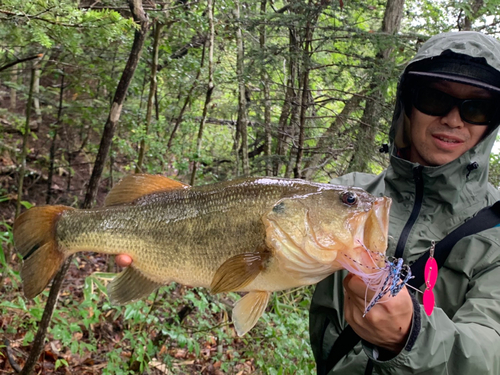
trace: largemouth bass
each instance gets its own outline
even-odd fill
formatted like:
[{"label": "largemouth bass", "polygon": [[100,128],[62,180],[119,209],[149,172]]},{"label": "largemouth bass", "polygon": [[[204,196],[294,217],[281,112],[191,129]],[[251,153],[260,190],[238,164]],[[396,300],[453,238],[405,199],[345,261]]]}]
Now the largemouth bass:
[{"label": "largemouth bass", "polygon": [[45,288],[68,256],[83,250],[108,254],[128,254],[133,260],[132,265],[119,274],[107,285],[111,303],[123,304],[148,295],[158,287],[174,281],[189,286],[210,288],[212,293],[235,291],[249,293],[236,303],[232,314],[237,334],[242,335],[252,328],[265,310],[271,292],[316,283],[349,263],[369,273],[383,265],[383,260],[373,254],[384,254],[387,246],[388,218],[391,199],[384,197],[374,197],[361,189],[289,179],[269,178],[251,178],[194,187],[190,187],[162,176],[134,175],[125,178],[109,193],[103,208],[80,210],[64,206],[44,206],[32,208],[18,217],[14,224],[14,242],[23,259],[21,274],[25,296],[32,299]]}]

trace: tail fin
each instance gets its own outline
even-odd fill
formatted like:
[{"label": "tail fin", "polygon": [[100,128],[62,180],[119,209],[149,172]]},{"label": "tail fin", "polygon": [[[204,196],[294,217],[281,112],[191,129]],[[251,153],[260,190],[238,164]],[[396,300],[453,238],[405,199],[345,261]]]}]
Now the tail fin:
[{"label": "tail fin", "polygon": [[32,298],[41,293],[62,265],[65,257],[63,253],[59,250],[56,238],[56,225],[61,213],[72,208],[64,206],[43,206],[41,207],[34,207],[20,215],[15,221],[13,231],[15,247],[22,256],[23,260],[21,275],[23,282],[24,293],[26,297]]}]

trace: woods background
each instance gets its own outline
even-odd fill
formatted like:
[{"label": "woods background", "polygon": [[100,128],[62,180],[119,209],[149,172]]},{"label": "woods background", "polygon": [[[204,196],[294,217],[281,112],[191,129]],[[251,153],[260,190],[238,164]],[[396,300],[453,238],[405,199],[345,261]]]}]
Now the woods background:
[{"label": "woods background", "polygon": [[[159,173],[193,185],[203,184],[245,176],[281,176],[328,182],[331,178],[352,171],[379,173],[389,162],[383,144],[387,142],[398,77],[406,63],[429,36],[443,31],[476,30],[496,37],[499,31],[500,1],[328,0],[251,1],[229,0],[126,1],[14,0],[0,2],[0,228],[0,336],[9,339],[9,345],[0,345],[0,373],[12,373],[9,355],[23,365],[29,352],[48,292],[32,301],[23,299],[18,272],[19,260],[13,250],[11,228],[15,215],[33,204],[63,204],[78,207],[101,205],[106,194],[120,178],[131,173]],[[133,373],[223,373],[308,374],[314,372],[314,363],[308,343],[307,313],[311,292],[309,287],[276,295],[264,319],[245,338],[236,338],[227,318],[237,294],[211,295],[204,291],[171,284],[147,299],[125,307],[109,306],[104,286],[116,269],[109,258],[87,254],[72,262],[36,371],[40,373],[124,374]],[[491,154],[491,182],[500,185],[500,156]]]}]

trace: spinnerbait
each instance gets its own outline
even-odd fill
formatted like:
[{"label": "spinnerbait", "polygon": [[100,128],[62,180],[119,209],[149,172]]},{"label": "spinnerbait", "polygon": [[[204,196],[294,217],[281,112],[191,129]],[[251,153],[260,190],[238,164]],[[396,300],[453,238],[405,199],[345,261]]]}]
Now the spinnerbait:
[{"label": "spinnerbait", "polygon": [[393,297],[397,295],[406,284],[412,277],[410,266],[403,264],[403,258],[393,258],[395,259],[385,261],[386,267],[381,269],[388,273],[379,292],[374,296],[366,308],[363,316],[365,316],[370,310],[382,297],[388,293]]}]

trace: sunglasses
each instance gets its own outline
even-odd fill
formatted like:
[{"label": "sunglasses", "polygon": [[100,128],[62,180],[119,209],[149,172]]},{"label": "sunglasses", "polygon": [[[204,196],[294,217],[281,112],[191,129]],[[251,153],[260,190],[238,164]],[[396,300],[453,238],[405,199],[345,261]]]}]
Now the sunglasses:
[{"label": "sunglasses", "polygon": [[412,90],[412,104],[416,109],[425,114],[433,116],[446,116],[453,108],[458,107],[461,119],[465,122],[477,125],[488,125],[498,119],[498,114],[496,100],[492,98],[490,99],[460,99],[441,91],[430,87],[422,87]]}]

